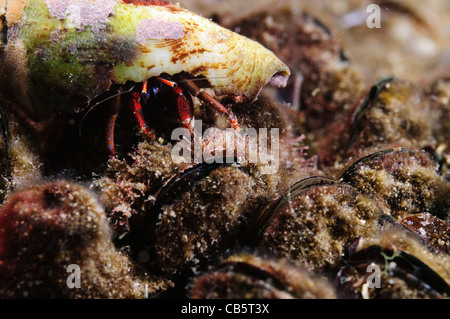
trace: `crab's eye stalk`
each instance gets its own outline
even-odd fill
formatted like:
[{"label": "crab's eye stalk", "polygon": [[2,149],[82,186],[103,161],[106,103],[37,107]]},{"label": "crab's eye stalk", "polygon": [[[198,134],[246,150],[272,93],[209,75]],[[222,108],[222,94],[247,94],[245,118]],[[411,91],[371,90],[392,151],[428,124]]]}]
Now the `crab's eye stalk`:
[{"label": "crab's eye stalk", "polygon": [[142,104],[146,104],[148,101],[150,97],[150,93],[147,93],[141,92],[141,98],[140,96]]},{"label": "crab's eye stalk", "polygon": [[153,91],[154,96],[158,97],[160,94],[161,89],[159,87],[155,87],[154,86]]}]

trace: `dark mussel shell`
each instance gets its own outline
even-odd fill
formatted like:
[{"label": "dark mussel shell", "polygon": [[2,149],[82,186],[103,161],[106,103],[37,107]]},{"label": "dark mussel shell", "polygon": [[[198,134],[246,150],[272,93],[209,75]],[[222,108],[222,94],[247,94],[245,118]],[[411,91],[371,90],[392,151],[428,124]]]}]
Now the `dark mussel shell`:
[{"label": "dark mussel shell", "polygon": [[396,149],[387,149],[370,154],[356,161],[345,170],[339,178],[342,182],[352,186],[362,193],[378,199],[386,204],[388,208],[387,213],[397,220],[417,213],[428,212],[444,219],[448,213],[449,202],[445,195],[445,183],[438,170],[438,165],[425,151],[418,151],[402,148]]},{"label": "dark mussel shell", "polygon": [[426,116],[425,116],[429,107],[420,89],[408,82],[392,77],[388,77],[377,82],[368,93],[352,117],[351,125],[348,130],[348,138],[343,149],[345,149],[345,156],[354,156],[359,154],[368,148],[380,148],[380,145],[390,146],[391,145],[400,145],[411,148],[422,148],[430,145],[434,145],[435,141],[432,135],[431,124]]},{"label": "dark mussel shell", "polygon": [[395,77],[391,76],[390,76],[380,80],[372,86],[372,87],[369,92],[365,97],[363,101],[356,112],[355,113],[353,117],[353,123],[357,123],[359,118],[364,111],[372,106],[372,104],[382,91],[393,82],[398,81]]},{"label": "dark mussel shell", "polygon": [[348,242],[377,228],[384,213],[375,201],[357,192],[354,188],[327,177],[311,177],[297,183],[280,198],[266,208],[259,216],[257,245],[262,249],[268,250],[277,255],[285,257],[306,268],[318,272],[334,271],[339,264],[342,253]]},{"label": "dark mussel shell", "polygon": [[[391,299],[416,298],[447,298],[450,294],[450,287],[444,279],[432,269],[418,258],[404,251],[397,251],[377,245],[373,245],[357,251],[351,252],[343,260],[344,265],[339,272],[336,278],[337,293],[339,298],[370,298],[383,299],[387,298]],[[374,270],[378,266],[378,273]],[[374,276],[379,276],[377,280]]]},{"label": "dark mussel shell", "polygon": [[240,254],[234,255],[220,262],[207,271],[193,278],[189,288],[189,297],[195,299],[211,299],[215,298],[240,299],[335,299],[334,289],[327,281],[291,264],[284,259],[263,258],[252,254]]},{"label": "dark mussel shell", "polygon": [[263,209],[259,215],[257,221],[257,226],[256,228],[258,232],[257,236],[260,236],[262,231],[264,230],[273,213],[277,211],[281,207],[287,204],[291,200],[291,196],[294,196],[303,190],[313,186],[324,185],[332,185],[338,183],[335,179],[325,176],[312,176],[303,179],[297,182],[293,185],[282,195],[280,195]]},{"label": "dark mussel shell", "polygon": [[198,164],[183,171],[175,176],[164,185],[157,194],[155,204],[143,215],[134,215],[130,221],[130,233],[122,239],[121,245],[126,245],[130,247],[135,258],[142,265],[156,272],[173,273],[181,273],[192,267],[200,267],[207,261],[211,261],[222,251],[232,246],[236,240],[245,219],[244,215],[252,210],[254,205],[258,206],[261,199],[265,204],[269,199],[263,199],[258,196],[267,196],[267,190],[261,191],[260,186],[255,186],[255,182],[247,167],[229,163],[225,163]]}]

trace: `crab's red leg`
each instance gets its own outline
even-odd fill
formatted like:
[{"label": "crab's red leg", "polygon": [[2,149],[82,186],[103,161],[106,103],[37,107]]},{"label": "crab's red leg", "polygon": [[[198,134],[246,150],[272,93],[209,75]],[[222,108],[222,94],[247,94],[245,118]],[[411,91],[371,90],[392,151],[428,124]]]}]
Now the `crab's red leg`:
[{"label": "crab's red leg", "polygon": [[182,126],[190,130],[190,125],[193,118],[193,106],[192,101],[190,97],[182,88],[177,85],[177,83],[163,78],[158,77],[157,79],[164,84],[170,86],[173,90],[176,96],[177,111],[181,122]]},{"label": "crab's red leg", "polygon": [[111,156],[115,156],[114,135],[114,131],[115,125],[119,110],[120,104],[120,98],[118,95],[114,100],[111,106],[111,115],[109,119],[108,119],[106,136],[107,140],[107,144],[108,150]]},{"label": "crab's red leg", "polygon": [[213,98],[208,94],[204,92],[200,92],[198,96],[198,97],[211,105],[221,112],[227,115],[234,129],[239,130],[239,125],[237,121],[237,118],[227,109],[220,103],[215,99]]},{"label": "crab's red leg", "polygon": [[142,107],[140,100],[141,96],[141,92],[135,91],[132,92],[132,97],[130,102],[130,106],[133,114],[135,117],[142,132],[147,135],[152,139],[156,138],[154,133],[149,127],[144,118]]},{"label": "crab's red leg", "polygon": [[[183,86],[188,90],[190,94],[201,99],[229,117],[229,119],[235,130],[239,130],[239,126],[236,118],[233,114],[220,103],[208,94],[200,90],[198,86],[191,80],[183,80]],[[192,117],[192,102],[186,95],[180,87],[175,82],[161,78],[158,78],[159,81],[174,88],[175,92],[179,97],[177,101],[178,112],[179,112],[183,125],[189,128],[189,124]]]},{"label": "crab's red leg", "polygon": [[215,108],[219,111],[227,115],[234,129],[239,130],[239,126],[237,120],[237,119],[232,112],[231,112],[215,99],[213,98],[208,94],[203,91],[201,91],[197,85],[191,80],[185,80],[184,82],[183,80],[183,85],[192,95],[197,97],[204,101]]},{"label": "crab's red leg", "polygon": [[115,123],[117,118],[117,114],[112,114],[108,121],[107,128],[107,144],[108,150],[111,156],[113,156],[115,155],[114,136],[114,131]]},{"label": "crab's red leg", "polygon": [[146,81],[143,83],[143,87],[141,92],[144,96],[145,95],[148,93],[148,81]]}]

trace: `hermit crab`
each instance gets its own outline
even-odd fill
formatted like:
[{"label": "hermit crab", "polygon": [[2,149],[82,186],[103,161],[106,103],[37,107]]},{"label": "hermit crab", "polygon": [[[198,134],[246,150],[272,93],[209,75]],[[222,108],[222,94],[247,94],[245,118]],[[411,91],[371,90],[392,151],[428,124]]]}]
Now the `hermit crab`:
[{"label": "hermit crab", "polygon": [[[176,105],[182,125],[188,129],[192,118],[192,94],[227,115],[235,129],[239,128],[237,118],[215,98],[203,91],[202,87],[211,87],[217,96],[237,97],[239,101],[243,100],[254,101],[264,85],[285,86],[290,73],[289,68],[271,52],[256,42],[219,26],[213,22],[167,1],[147,0],[30,0],[24,1],[0,0],[0,84],[3,103],[16,116],[32,126],[60,112],[79,112],[109,101],[112,110],[107,129],[107,136],[110,153],[114,154],[114,126],[119,107],[127,101],[142,131],[152,137],[153,133],[143,116],[142,108],[153,94],[158,94],[160,84],[171,87],[176,97]],[[156,80],[157,84],[149,85],[148,79]]]}]

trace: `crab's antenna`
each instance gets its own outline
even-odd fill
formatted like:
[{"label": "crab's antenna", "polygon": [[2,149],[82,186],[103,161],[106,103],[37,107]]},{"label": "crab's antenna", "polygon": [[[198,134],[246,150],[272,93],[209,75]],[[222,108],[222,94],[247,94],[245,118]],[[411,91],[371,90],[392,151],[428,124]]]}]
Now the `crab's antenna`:
[{"label": "crab's antenna", "polygon": [[96,103],[90,107],[89,108],[85,113],[81,119],[80,121],[79,128],[79,136],[83,135],[82,134],[81,131],[82,125],[84,121],[87,116],[96,106],[123,94],[128,93],[134,90],[135,86],[134,84],[131,88],[125,91],[119,91],[119,92],[108,97]]}]

